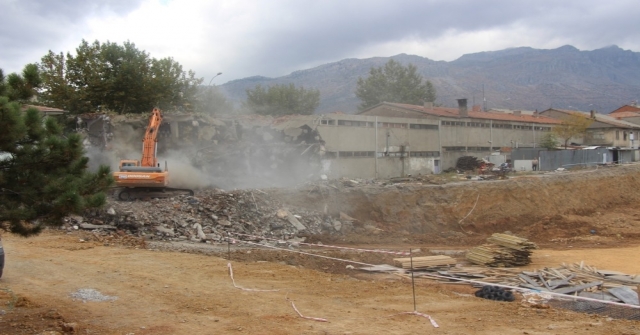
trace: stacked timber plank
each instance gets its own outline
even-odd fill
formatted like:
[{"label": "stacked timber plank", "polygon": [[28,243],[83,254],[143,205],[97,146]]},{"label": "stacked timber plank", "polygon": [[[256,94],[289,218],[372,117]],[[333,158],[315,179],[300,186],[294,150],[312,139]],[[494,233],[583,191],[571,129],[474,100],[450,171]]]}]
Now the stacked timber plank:
[{"label": "stacked timber plank", "polygon": [[617,271],[605,270],[600,270],[580,262],[581,263],[565,264],[559,267],[528,270],[523,271],[515,268],[458,267],[443,270],[439,269],[428,269],[429,272],[420,272],[415,275],[419,277],[432,278],[442,282],[446,282],[445,276],[449,278],[449,283],[456,283],[460,280],[472,280],[475,286],[496,284],[529,289],[537,291],[579,296],[606,301],[619,302],[634,305],[640,305],[637,288],[640,283],[640,275],[629,275]]},{"label": "stacked timber plank", "polygon": [[403,269],[420,269],[435,267],[439,267],[452,265],[456,265],[456,260],[451,257],[443,255],[438,255],[436,256],[427,256],[408,258],[394,258],[394,261],[402,266]]},{"label": "stacked timber plank", "polygon": [[526,239],[510,235],[496,233],[486,240],[491,243],[471,249],[466,255],[466,259],[473,263],[493,267],[505,267],[522,266],[531,263],[530,255],[533,249],[537,248],[536,244]]}]

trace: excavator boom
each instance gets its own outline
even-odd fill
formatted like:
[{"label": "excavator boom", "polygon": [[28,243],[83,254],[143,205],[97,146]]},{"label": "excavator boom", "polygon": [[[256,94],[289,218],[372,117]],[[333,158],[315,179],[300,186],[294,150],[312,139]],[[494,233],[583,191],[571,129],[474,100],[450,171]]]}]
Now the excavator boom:
[{"label": "excavator boom", "polygon": [[162,122],[163,118],[161,112],[158,108],[154,108],[150,117],[149,122],[143,140],[143,148],[142,153],[141,166],[146,167],[156,167],[158,162],[157,161],[157,143],[158,131]]}]

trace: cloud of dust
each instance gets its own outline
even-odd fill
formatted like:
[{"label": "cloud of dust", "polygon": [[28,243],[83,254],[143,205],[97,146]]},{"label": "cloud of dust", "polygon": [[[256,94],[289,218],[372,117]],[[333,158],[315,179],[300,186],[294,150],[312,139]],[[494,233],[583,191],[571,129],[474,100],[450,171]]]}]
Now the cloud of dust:
[{"label": "cloud of dust", "polygon": [[[301,155],[312,145],[304,143],[296,144],[292,143],[295,136],[287,136],[282,133],[275,132],[268,127],[253,129],[244,128],[242,140],[238,140],[236,131],[234,126],[220,128],[220,143],[202,143],[194,144],[164,137],[159,138],[158,160],[161,168],[165,168],[165,161],[169,172],[169,187],[177,188],[198,189],[215,187],[225,189],[278,188],[295,186],[305,181],[320,179],[321,162],[314,166],[309,159],[312,149]],[[101,150],[94,148],[88,148],[87,155],[90,159],[90,167],[93,171],[100,165],[109,165],[113,171],[118,171],[119,161],[123,159],[141,160],[142,151],[142,139],[144,135],[144,127],[135,127],[129,124],[119,124],[113,128],[113,140],[109,143],[110,150]],[[179,150],[166,149],[168,140],[172,142],[171,148],[178,146]],[[196,159],[200,153],[202,160]],[[211,150],[198,150],[204,147]]]}]

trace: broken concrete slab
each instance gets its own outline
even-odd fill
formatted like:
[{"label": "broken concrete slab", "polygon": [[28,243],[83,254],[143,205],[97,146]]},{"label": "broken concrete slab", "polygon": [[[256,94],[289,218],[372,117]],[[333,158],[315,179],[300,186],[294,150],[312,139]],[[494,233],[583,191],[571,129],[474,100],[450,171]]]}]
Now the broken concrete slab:
[{"label": "broken concrete slab", "polygon": [[170,228],[166,228],[162,226],[157,226],[155,227],[156,231],[157,231],[161,233],[172,237],[176,235],[175,234],[174,230]]},{"label": "broken concrete slab", "polygon": [[83,223],[79,224],[79,226],[80,228],[89,230],[98,229],[115,230],[118,228],[117,227],[110,225],[98,225],[86,223]]},{"label": "broken concrete slab", "polygon": [[293,215],[289,212],[286,213],[288,213],[287,220],[299,231],[306,230],[307,228]]}]

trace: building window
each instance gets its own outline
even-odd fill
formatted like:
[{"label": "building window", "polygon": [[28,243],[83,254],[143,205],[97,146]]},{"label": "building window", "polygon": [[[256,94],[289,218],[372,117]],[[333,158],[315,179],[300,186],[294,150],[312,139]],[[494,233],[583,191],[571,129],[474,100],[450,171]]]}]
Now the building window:
[{"label": "building window", "polygon": [[341,151],[340,150],[339,155],[340,158],[347,157],[361,158],[364,157],[374,157],[375,155],[374,151]]},{"label": "building window", "polygon": [[616,130],[616,140],[618,140],[620,139],[619,136],[620,138],[619,134],[619,130]]},{"label": "building window", "polygon": [[407,124],[405,123],[400,123],[382,122],[378,122],[378,127],[387,128],[407,128]]},{"label": "building window", "polygon": [[490,151],[490,148],[488,147],[468,147],[467,150],[470,151]]},{"label": "building window", "polygon": [[623,131],[623,140],[626,141],[627,139],[627,132],[625,131]]},{"label": "building window", "polygon": [[471,127],[475,127],[488,128],[490,124],[478,122],[467,122],[467,126]]},{"label": "building window", "polygon": [[465,122],[457,121],[441,121],[441,124],[444,126],[465,126],[466,123]]},{"label": "building window", "polygon": [[438,129],[438,125],[424,124],[410,124],[410,129],[429,129],[436,130]]},{"label": "building window", "polygon": [[335,125],[335,120],[322,119],[321,122],[322,125]]},{"label": "building window", "polygon": [[497,123],[493,123],[493,128],[511,129],[512,129],[512,125],[510,124]]},{"label": "building window", "polygon": [[410,157],[439,157],[439,152],[437,151],[417,151],[413,152],[410,152]]},{"label": "building window", "polygon": [[462,146],[452,146],[450,147],[443,147],[441,148],[445,151],[466,151],[466,147]]}]

